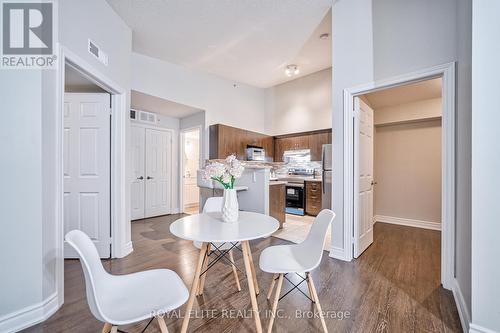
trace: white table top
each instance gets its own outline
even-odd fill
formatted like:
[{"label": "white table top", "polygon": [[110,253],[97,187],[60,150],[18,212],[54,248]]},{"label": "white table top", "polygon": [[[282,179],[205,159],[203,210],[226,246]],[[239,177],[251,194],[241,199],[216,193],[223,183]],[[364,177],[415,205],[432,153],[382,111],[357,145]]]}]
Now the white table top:
[{"label": "white table top", "polygon": [[252,212],[239,211],[239,222],[231,223],[222,222],[221,213],[205,213],[187,216],[177,220],[170,225],[170,232],[176,236],[183,239],[202,242],[233,242],[251,240],[269,236],[279,228],[279,222],[273,217],[263,214]]}]

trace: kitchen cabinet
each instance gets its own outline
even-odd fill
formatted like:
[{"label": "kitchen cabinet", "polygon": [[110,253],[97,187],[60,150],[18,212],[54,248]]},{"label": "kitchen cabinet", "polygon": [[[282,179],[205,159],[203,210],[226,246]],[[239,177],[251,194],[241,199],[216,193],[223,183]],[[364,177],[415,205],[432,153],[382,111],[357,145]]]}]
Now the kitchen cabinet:
[{"label": "kitchen cabinet", "polygon": [[282,135],[275,137],[221,124],[216,124],[209,127],[209,159],[221,159],[226,157],[231,154],[236,154],[237,158],[242,160],[246,160],[246,151],[247,145],[257,146],[265,149],[267,160],[277,162],[283,162],[283,153],[287,150],[311,149],[311,161],[321,161],[322,145],[327,144],[332,142],[332,134],[330,129]]},{"label": "kitchen cabinet", "polygon": [[237,158],[241,160],[246,160],[246,151],[247,145],[259,146],[265,149],[267,159],[272,160],[274,155],[274,137],[255,132],[254,132],[221,124],[217,124],[209,126],[209,159],[222,159],[232,154],[236,154]]},{"label": "kitchen cabinet", "polygon": [[282,228],[286,218],[285,209],[286,202],[285,191],[285,182],[271,182],[269,188],[269,215],[275,218],[279,221],[280,225],[280,229]]},{"label": "kitchen cabinet", "polygon": [[331,144],[332,142],[332,133],[330,129],[328,132],[317,133],[313,134],[310,135],[309,140],[311,152],[311,160],[314,161],[321,161],[322,159],[322,148],[323,144]]},{"label": "kitchen cabinet", "polygon": [[332,142],[331,129],[284,135],[275,137],[274,148],[274,161],[279,162],[283,162],[283,155],[284,151],[288,150],[311,149],[311,161],[321,161],[322,145],[327,144]]},{"label": "kitchen cabinet", "polygon": [[322,206],[322,185],[321,181],[305,181],[306,202],[305,209],[306,214],[314,216],[318,215],[321,210]]}]

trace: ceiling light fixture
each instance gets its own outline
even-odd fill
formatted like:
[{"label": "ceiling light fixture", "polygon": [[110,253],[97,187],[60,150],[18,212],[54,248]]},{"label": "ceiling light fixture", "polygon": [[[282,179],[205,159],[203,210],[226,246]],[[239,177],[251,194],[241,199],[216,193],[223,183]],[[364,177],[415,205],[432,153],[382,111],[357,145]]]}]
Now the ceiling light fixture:
[{"label": "ceiling light fixture", "polygon": [[289,77],[293,76],[294,75],[298,75],[300,71],[297,65],[291,64],[292,65],[287,65],[285,70],[285,74]]},{"label": "ceiling light fixture", "polygon": [[328,39],[329,35],[329,33],[324,33],[320,35],[319,38],[323,40]]}]

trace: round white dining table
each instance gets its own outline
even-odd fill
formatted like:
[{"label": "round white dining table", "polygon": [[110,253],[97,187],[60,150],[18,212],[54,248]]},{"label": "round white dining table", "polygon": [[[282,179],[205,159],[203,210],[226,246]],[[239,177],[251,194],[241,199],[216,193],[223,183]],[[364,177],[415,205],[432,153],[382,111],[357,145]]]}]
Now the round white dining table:
[{"label": "round white dining table", "polygon": [[202,242],[201,248],[186,310],[186,315],[184,318],[181,331],[183,333],[187,332],[191,312],[199,285],[202,270],[212,243],[234,243],[241,242],[243,256],[254,317],[257,332],[262,332],[262,329],[256,296],[259,291],[251,249],[248,241],[269,236],[279,228],[279,222],[274,218],[268,215],[252,212],[248,212],[240,211],[238,221],[233,223],[228,223],[222,222],[222,213],[203,213],[184,217],[177,220],[170,225],[170,232],[177,237],[188,240]]}]

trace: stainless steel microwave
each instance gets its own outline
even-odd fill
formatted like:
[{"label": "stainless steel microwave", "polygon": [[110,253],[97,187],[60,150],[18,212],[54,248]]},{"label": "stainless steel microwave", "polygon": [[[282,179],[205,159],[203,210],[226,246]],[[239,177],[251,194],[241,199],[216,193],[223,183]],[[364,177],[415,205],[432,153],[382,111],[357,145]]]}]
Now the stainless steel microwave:
[{"label": "stainless steel microwave", "polygon": [[265,161],[265,149],[261,148],[263,147],[258,147],[248,146],[246,150],[247,160],[250,161]]}]

